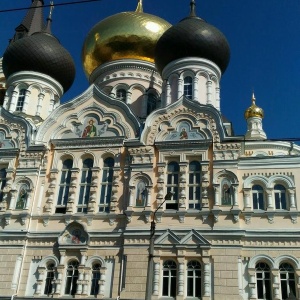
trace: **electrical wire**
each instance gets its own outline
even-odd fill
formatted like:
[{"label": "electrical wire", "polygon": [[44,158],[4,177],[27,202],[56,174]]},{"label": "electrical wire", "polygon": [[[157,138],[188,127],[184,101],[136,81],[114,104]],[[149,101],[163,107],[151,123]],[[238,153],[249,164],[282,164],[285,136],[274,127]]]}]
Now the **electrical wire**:
[{"label": "electrical wire", "polygon": [[[79,4],[87,3],[92,2],[99,2],[103,0],[82,0],[80,1],[66,2],[62,3],[54,4],[55,7],[60,6],[72,5]],[[17,8],[1,10],[0,9],[0,13],[12,12],[16,11],[20,11],[24,10],[40,8],[44,7],[51,7],[51,4],[47,5],[45,5],[33,7],[29,7]]]}]

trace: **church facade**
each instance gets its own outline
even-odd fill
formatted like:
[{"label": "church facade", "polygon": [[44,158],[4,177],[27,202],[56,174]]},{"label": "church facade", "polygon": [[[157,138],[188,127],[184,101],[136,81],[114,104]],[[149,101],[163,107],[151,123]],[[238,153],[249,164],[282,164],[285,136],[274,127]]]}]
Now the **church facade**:
[{"label": "church facade", "polygon": [[45,22],[43,12],[44,0],[32,0],[31,7],[18,27],[0,62],[0,88],[4,96],[0,111],[0,283],[0,299],[71,299],[201,299],[205,300],[246,299],[300,299],[300,246],[299,233],[300,147],[292,143],[268,140],[263,128],[264,111],[257,106],[254,94],[245,113],[247,128],[246,136],[235,136],[231,124],[220,112],[220,80],[229,62],[230,50],[225,36],[216,28],[197,17],[193,0],[189,16],[173,26],[161,18],[145,13],[140,0],[136,11],[120,13],[100,21],[88,34],[82,52],[83,65],[90,83],[89,88],[73,99],[61,104],[60,98],[72,85],[75,74],[74,60],[51,32],[52,10]]}]

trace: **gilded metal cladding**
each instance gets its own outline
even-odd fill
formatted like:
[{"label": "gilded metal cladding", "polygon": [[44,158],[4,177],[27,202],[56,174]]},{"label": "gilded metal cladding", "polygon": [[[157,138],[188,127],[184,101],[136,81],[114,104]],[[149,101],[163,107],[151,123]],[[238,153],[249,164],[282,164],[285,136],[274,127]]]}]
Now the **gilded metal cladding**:
[{"label": "gilded metal cladding", "polygon": [[120,59],[135,59],[154,62],[154,53],[156,42],[160,37],[171,25],[166,21],[156,16],[140,12],[124,12],[109,17],[98,23],[89,33],[85,41],[82,52],[82,57],[83,65],[86,75],[89,77],[94,70],[103,63]]},{"label": "gilded metal cladding", "polygon": [[252,105],[245,111],[244,116],[246,120],[249,118],[253,117],[257,117],[263,119],[264,117],[264,113],[263,109],[257,106],[255,102],[256,100],[254,96],[252,98]]}]

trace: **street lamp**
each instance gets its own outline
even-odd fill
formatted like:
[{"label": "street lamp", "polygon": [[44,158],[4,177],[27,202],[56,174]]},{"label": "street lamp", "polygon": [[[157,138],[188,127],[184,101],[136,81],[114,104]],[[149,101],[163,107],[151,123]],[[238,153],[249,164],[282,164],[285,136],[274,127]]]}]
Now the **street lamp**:
[{"label": "street lamp", "polygon": [[169,191],[164,198],[163,202],[159,205],[152,215],[152,219],[150,229],[150,233],[149,254],[148,261],[147,280],[146,291],[146,295],[145,299],[147,300],[151,300],[152,293],[153,273],[153,269],[154,259],[153,261],[154,255],[154,245],[155,231],[156,227],[155,216],[157,212],[160,208],[167,200],[171,200],[172,197],[175,193],[173,191]]}]

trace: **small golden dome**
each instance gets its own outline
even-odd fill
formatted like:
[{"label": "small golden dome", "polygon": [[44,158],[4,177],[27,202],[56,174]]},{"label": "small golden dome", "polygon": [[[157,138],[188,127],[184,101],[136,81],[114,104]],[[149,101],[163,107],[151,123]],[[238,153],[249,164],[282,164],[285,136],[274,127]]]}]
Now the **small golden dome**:
[{"label": "small golden dome", "polygon": [[256,101],[254,93],[253,92],[252,99],[252,105],[246,110],[244,115],[246,120],[249,118],[253,117],[257,117],[263,119],[264,117],[264,113],[263,109],[257,106],[256,105],[255,103]]},{"label": "small golden dome", "polygon": [[82,52],[82,60],[85,73],[89,77],[96,68],[102,64],[107,62],[122,59],[135,59],[154,62],[154,52],[156,43],[160,37],[171,25],[166,21],[154,15],[144,13],[141,0],[140,0],[135,12],[124,12],[116,14],[105,19],[96,24],[88,34],[85,40]]}]

